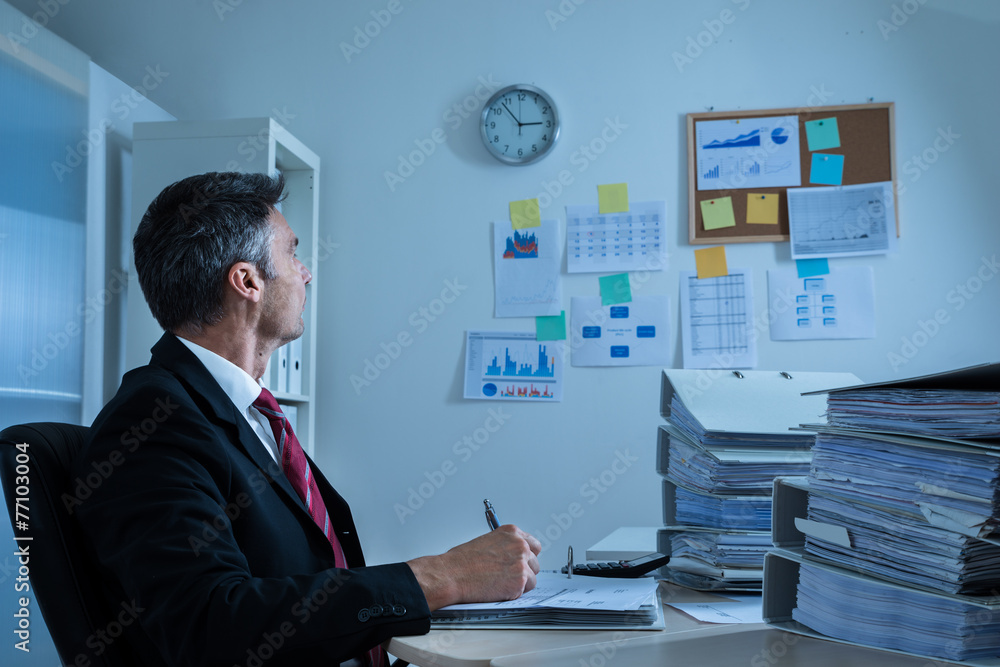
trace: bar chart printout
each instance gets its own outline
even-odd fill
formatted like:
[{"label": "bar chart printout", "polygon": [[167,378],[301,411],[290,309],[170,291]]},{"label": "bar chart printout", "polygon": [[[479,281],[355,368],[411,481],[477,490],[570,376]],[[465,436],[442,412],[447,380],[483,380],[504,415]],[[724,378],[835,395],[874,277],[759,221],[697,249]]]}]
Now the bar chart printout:
[{"label": "bar chart printout", "polygon": [[748,269],[732,270],[728,275],[712,278],[698,279],[695,271],[680,272],[684,368],[754,368],[757,363],[756,339],[752,324],[752,279]]},{"label": "bar chart printout", "polygon": [[534,332],[494,332],[468,331],[467,335],[464,397],[468,399],[539,401],[546,402],[562,401],[562,367],[563,341],[537,341]]}]

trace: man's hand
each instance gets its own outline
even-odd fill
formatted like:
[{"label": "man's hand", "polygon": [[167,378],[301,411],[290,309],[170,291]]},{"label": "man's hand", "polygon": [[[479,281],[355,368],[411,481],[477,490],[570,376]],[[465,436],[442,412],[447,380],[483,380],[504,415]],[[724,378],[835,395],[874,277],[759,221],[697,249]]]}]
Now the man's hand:
[{"label": "man's hand", "polygon": [[511,600],[534,588],[539,567],[537,556],[542,546],[537,539],[513,525],[503,525],[495,530],[453,548],[441,555],[417,558],[408,562],[423,590],[431,611],[451,604]]}]

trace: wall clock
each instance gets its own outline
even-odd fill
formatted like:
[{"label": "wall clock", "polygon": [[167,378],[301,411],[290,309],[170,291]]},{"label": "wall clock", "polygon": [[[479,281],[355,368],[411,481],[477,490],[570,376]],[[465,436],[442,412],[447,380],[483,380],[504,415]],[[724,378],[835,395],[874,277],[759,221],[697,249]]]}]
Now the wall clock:
[{"label": "wall clock", "polygon": [[483,109],[481,121],[482,138],[490,154],[505,164],[521,165],[530,163],[541,158],[551,150],[558,138],[560,129],[557,110],[549,95],[535,86],[524,84],[516,84],[499,90],[488,100]]}]

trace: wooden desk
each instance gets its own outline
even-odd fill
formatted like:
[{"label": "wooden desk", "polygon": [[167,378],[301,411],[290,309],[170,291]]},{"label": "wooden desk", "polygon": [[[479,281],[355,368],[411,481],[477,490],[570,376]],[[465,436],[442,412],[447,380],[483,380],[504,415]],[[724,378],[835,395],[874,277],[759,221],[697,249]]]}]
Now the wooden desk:
[{"label": "wooden desk", "polygon": [[[635,631],[613,630],[594,631],[590,630],[497,630],[447,629],[433,630],[425,635],[393,638],[386,646],[390,654],[420,667],[489,667],[493,660],[502,657],[522,656],[555,649],[576,649],[602,643],[615,646],[653,636],[671,635],[710,630],[732,626],[700,622],[668,606],[664,606],[665,630],[643,630]],[[664,601],[695,602],[718,599],[718,596],[661,583],[661,597]],[[760,629],[768,627],[761,624],[735,626]]]}]

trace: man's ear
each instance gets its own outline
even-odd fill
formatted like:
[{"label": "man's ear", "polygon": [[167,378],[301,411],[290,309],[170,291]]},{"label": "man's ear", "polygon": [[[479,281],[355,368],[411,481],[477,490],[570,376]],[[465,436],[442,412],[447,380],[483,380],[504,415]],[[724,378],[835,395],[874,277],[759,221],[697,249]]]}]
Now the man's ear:
[{"label": "man's ear", "polygon": [[237,262],[228,270],[226,287],[239,298],[256,303],[260,301],[262,296],[263,279],[255,266],[248,262]]}]

